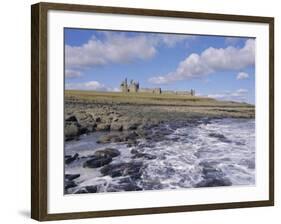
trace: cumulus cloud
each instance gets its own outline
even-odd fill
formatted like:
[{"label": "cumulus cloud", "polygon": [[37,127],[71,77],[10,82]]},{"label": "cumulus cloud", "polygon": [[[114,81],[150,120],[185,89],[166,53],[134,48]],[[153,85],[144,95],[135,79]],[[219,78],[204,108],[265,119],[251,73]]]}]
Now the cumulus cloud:
[{"label": "cumulus cloud", "polygon": [[89,82],[73,83],[66,83],[65,89],[66,88],[68,90],[84,90],[101,91],[112,91],[116,92],[120,90],[118,88],[114,88],[108,87],[101,83],[97,81],[87,81]]},{"label": "cumulus cloud", "polygon": [[244,48],[236,48],[232,46],[225,48],[215,48],[211,47],[206,49],[200,54],[193,53],[187,57],[187,58],[180,62],[176,70],[165,75],[156,76],[149,79],[150,82],[157,84],[164,84],[180,80],[196,78],[200,78],[202,77],[218,71],[227,71],[240,70],[249,66],[254,65],[255,61],[255,40],[249,38],[245,43]]},{"label": "cumulus cloud", "polygon": [[216,93],[207,95],[208,97],[213,98],[220,100],[234,101],[241,102],[246,102],[247,100],[248,90],[246,89],[237,89],[237,90],[230,92],[232,91],[225,91],[220,93]]},{"label": "cumulus cloud", "polygon": [[80,71],[73,70],[67,69],[66,68],[65,75],[67,78],[73,78],[80,77],[82,75]]},{"label": "cumulus cloud", "polygon": [[189,35],[156,34],[148,34],[128,35],[123,32],[115,32],[101,31],[97,33],[103,38],[97,38],[94,34],[88,42],[80,46],[75,46],[65,45],[65,59],[66,67],[71,69],[76,68],[84,68],[104,65],[112,63],[127,63],[136,60],[145,60],[151,58],[155,55],[157,51],[157,47],[162,44],[170,47],[184,40],[193,38],[195,38]]},{"label": "cumulus cloud", "polygon": [[236,79],[238,80],[247,79],[249,76],[249,74],[244,72],[239,72],[237,75]]}]

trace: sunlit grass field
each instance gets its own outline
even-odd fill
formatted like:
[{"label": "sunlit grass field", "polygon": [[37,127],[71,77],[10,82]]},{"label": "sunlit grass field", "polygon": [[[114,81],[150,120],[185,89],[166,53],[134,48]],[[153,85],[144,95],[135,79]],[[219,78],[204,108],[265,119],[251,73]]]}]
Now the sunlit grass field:
[{"label": "sunlit grass field", "polygon": [[111,92],[89,91],[73,90],[65,90],[65,99],[81,100],[92,101],[98,103],[116,103],[137,104],[141,104],[164,105],[176,105],[205,106],[203,105],[210,106],[233,106],[244,107],[253,106],[246,103],[241,103],[225,101],[219,101],[212,98],[196,96],[180,95],[165,93],[160,94],[146,93],[142,92],[138,93],[133,93]]}]

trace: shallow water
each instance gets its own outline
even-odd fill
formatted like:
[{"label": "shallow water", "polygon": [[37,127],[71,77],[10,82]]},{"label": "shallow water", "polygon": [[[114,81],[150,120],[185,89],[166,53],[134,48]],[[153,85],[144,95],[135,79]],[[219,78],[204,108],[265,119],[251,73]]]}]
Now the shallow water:
[{"label": "shallow water", "polygon": [[[100,172],[100,168],[83,168],[83,163],[87,160],[87,156],[93,155],[95,151],[109,147],[118,149],[121,153],[120,156],[113,158],[112,164],[123,162],[139,161],[143,161],[142,174],[140,179],[134,180],[135,184],[142,190],[163,189],[170,189],[200,187],[239,185],[255,185],[255,124],[254,119],[200,119],[195,122],[183,122],[180,124],[163,124],[152,131],[166,130],[170,133],[163,139],[150,140],[140,139],[137,146],[129,147],[124,143],[97,144],[96,141],[103,133],[93,133],[89,135],[81,136],[79,141],[68,141],[65,145],[65,154],[70,155],[79,154],[80,159],[66,166],[65,171],[66,174],[80,174],[80,178],[74,179],[78,186],[69,189],[67,193],[75,193],[84,186],[90,186],[94,185],[98,186],[98,192],[115,191],[123,191],[121,182],[125,177],[117,177],[103,176]],[[157,157],[150,160],[143,158],[133,159],[131,150],[137,150],[142,153],[146,153]]]}]

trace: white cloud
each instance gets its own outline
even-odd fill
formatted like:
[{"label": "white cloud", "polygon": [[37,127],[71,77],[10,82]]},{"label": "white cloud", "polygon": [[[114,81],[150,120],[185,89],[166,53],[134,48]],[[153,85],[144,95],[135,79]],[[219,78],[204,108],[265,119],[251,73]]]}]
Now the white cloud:
[{"label": "white cloud", "polygon": [[149,79],[150,82],[157,84],[164,84],[180,80],[196,78],[200,78],[208,75],[217,71],[227,71],[240,70],[255,63],[255,40],[249,38],[245,43],[244,48],[237,48],[230,46],[226,48],[215,48],[211,47],[203,51],[200,55],[195,53],[191,54],[184,60],[180,62],[176,70],[165,75],[156,76]]},{"label": "white cloud", "polygon": [[125,35],[107,34],[104,41],[99,40],[93,36],[87,43],[80,46],[73,46],[65,45],[65,59],[66,67],[71,68],[79,68],[88,67],[107,64],[110,63],[123,63],[128,62],[132,60],[139,59],[145,59],[150,58],[155,55],[156,51],[155,47],[151,44],[149,42],[145,36],[126,37]]},{"label": "white cloud", "polygon": [[108,87],[101,83],[97,81],[87,81],[89,82],[73,83],[66,83],[65,89],[66,88],[68,90],[85,90],[102,91],[111,91],[118,92],[119,90],[118,88],[114,88]]},{"label": "white cloud", "polygon": [[213,98],[220,100],[234,101],[241,102],[246,102],[247,100],[248,90],[246,89],[237,89],[239,90],[231,91],[225,91],[220,93],[216,93],[207,95],[208,97]]},{"label": "white cloud", "polygon": [[237,75],[236,79],[238,80],[247,79],[249,76],[249,74],[244,72],[239,72]]},{"label": "white cloud", "polygon": [[194,38],[193,36],[187,35],[158,34],[149,34],[127,35],[125,33],[119,32],[117,33],[105,31],[97,32],[103,38],[98,38],[94,36],[86,43],[80,46],[75,46],[65,45],[65,61],[67,69],[80,68],[78,69],[97,66],[104,65],[112,63],[127,63],[136,60],[145,60],[153,57],[157,52],[157,47],[161,44],[163,44],[170,47],[184,40]]},{"label": "white cloud", "polygon": [[65,74],[66,77],[69,78],[73,78],[80,77],[82,75],[80,71],[66,69]]}]

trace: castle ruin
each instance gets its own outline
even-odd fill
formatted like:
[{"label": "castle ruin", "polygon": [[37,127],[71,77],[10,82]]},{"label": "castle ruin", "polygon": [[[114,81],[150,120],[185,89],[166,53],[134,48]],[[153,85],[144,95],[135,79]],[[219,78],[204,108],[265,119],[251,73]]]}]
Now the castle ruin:
[{"label": "castle ruin", "polygon": [[172,91],[164,90],[164,91],[160,88],[140,88],[139,82],[137,81],[131,80],[129,84],[128,85],[127,78],[125,78],[125,79],[120,85],[120,91],[124,93],[139,93],[137,92],[143,93],[162,94],[167,94],[182,95],[191,96],[195,96],[195,91],[196,90],[192,89],[189,91]]}]

